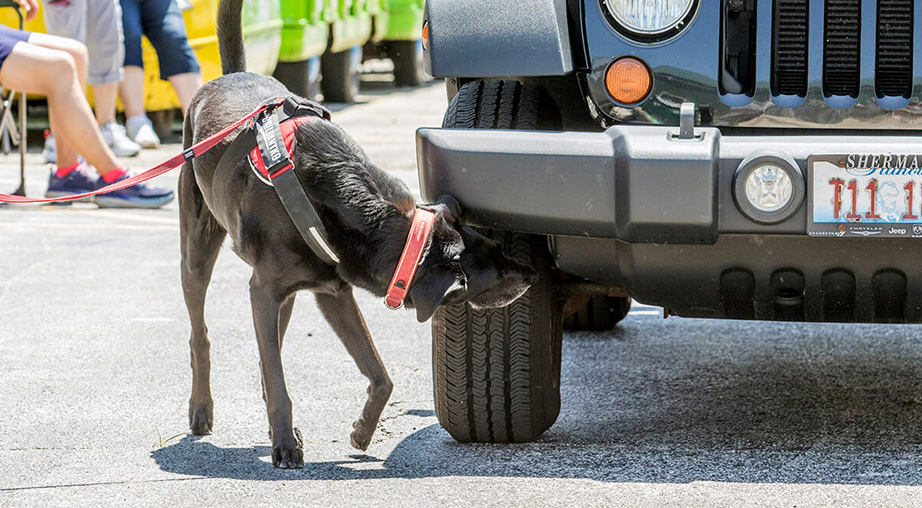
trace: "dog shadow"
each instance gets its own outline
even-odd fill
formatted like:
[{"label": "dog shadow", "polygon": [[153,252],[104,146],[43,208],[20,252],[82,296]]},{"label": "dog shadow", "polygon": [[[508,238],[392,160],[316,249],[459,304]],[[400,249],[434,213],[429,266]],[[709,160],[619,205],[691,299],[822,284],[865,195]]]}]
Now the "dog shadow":
[{"label": "dog shadow", "polygon": [[[905,338],[877,327],[848,332],[843,347],[827,341],[826,333],[812,325],[777,324],[757,329],[760,335],[800,334],[799,338],[779,343],[740,334],[733,322],[712,325],[705,336],[688,336],[688,345],[666,344],[659,338],[676,332],[628,325],[606,334],[569,334],[564,343],[561,414],[556,424],[535,442],[518,444],[460,444],[434,423],[405,436],[387,456],[353,455],[339,462],[308,462],[302,470],[281,473],[257,458],[269,456],[269,447],[221,448],[189,436],[152,454],[163,470],[182,474],[270,481],[300,479],[336,480],[467,476],[589,479],[606,482],[686,483],[698,481],[768,483],[922,485],[922,352],[911,335],[917,328],[902,328]],[[431,410],[415,409],[416,415],[427,416]]]}]

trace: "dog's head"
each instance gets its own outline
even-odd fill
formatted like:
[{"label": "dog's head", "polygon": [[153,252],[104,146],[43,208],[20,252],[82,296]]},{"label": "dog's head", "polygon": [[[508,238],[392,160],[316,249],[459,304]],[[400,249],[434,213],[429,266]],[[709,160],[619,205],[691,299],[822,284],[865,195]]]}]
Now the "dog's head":
[{"label": "dog's head", "polygon": [[487,237],[461,222],[459,209],[456,202],[450,197],[444,197],[434,204],[421,206],[434,212],[435,216],[431,240],[408,294],[408,306],[416,309],[418,321],[424,322],[432,316],[439,305],[469,303],[476,308],[489,308],[506,306],[523,294],[537,278],[537,273],[533,268],[520,263],[505,255],[502,244]]}]

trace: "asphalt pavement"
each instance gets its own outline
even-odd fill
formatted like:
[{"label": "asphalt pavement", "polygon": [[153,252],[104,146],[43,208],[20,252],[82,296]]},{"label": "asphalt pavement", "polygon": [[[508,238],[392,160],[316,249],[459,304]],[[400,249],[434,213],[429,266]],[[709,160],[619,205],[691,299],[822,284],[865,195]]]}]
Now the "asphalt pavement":
[{"label": "asphalt pavement", "polygon": [[[306,293],[299,297],[282,356],[296,423],[305,436],[305,469],[290,471],[273,469],[247,290],[249,269],[225,246],[214,273],[205,314],[212,342],[212,384],[215,403],[215,434],[198,438],[187,433],[187,406],[191,383],[188,346],[189,328],[180,286],[177,210],[175,202],[160,210],[100,210],[86,203],[70,206],[9,206],[0,208],[0,506],[248,507],[253,506],[698,506],[702,507],[779,506],[922,506],[922,329],[916,326],[828,325],[663,319],[661,309],[638,305],[613,332],[564,334],[561,417],[536,443],[509,445],[463,445],[454,442],[435,420],[432,400],[429,326],[417,323],[412,312],[390,312],[380,300],[360,291],[356,296],[396,387],[368,451],[351,449],[348,434],[364,400],[366,383]],[[420,126],[439,126],[445,106],[445,88],[438,82],[409,91],[370,81],[359,105],[335,107],[334,119],[353,135],[375,162],[417,189],[413,132]],[[28,194],[40,196],[48,179],[37,149],[29,154]],[[172,144],[127,161],[139,170],[179,153],[179,145]],[[0,189],[10,190],[18,184],[16,155],[0,156]],[[175,188],[176,173],[157,180]]]}]

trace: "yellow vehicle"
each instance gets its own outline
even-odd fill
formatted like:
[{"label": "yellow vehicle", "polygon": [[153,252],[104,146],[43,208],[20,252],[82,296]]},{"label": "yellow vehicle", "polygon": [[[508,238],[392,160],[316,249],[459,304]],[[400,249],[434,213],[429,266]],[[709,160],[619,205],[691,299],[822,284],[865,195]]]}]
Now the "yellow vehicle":
[{"label": "yellow vehicle", "polygon": [[[327,102],[353,102],[359,90],[359,68],[364,57],[390,57],[394,62],[397,85],[418,85],[423,78],[421,63],[421,25],[423,0],[243,0],[243,25],[249,71],[266,75],[273,75],[294,92],[314,99],[320,87]],[[189,0],[191,6],[183,12],[189,42],[198,57],[204,82],[220,76],[221,68],[214,20],[219,0]],[[161,134],[169,129],[172,113],[180,104],[169,83],[159,79],[159,66],[155,50],[145,38],[142,45],[145,71],[145,108]],[[12,9],[0,9],[0,23],[18,28],[18,18]],[[38,16],[26,24],[25,30],[45,33],[41,10]],[[93,102],[91,89],[87,98]],[[318,87],[319,74],[323,78]]]},{"label": "yellow vehicle", "polygon": [[[245,0],[243,10],[244,35],[247,47],[247,62],[249,71],[262,74],[272,75],[279,57],[281,42],[282,19],[278,0]],[[189,41],[199,60],[204,81],[208,81],[222,75],[214,20],[219,0],[191,0],[192,7],[183,12]],[[179,101],[168,82],[160,80],[158,59],[154,50],[145,37],[143,44],[143,53],[145,72],[145,108],[148,112],[169,111],[180,106]],[[46,32],[41,9],[37,17],[26,23],[24,28],[29,31],[42,33]],[[11,9],[0,10],[0,23],[18,28],[18,17]],[[91,89],[87,96],[92,104]]]}]

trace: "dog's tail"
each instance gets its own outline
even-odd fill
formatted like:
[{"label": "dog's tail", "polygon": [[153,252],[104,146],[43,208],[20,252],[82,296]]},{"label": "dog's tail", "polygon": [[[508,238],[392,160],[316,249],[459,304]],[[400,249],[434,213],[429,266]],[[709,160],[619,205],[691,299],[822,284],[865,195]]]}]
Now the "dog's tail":
[{"label": "dog's tail", "polygon": [[246,72],[246,57],[242,30],[241,13],[243,0],[220,0],[217,13],[217,36],[223,75],[239,72]]}]

